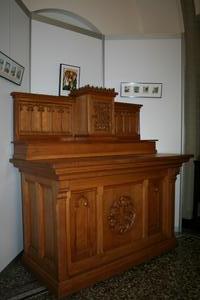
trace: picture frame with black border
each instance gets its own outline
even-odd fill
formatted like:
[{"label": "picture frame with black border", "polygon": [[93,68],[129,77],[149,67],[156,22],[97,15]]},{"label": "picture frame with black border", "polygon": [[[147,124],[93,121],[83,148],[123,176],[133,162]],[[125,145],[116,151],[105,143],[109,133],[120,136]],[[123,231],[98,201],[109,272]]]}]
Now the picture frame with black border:
[{"label": "picture frame with black border", "polygon": [[9,81],[15,83],[13,84],[21,85],[24,73],[25,68],[17,62],[16,61],[12,59],[1,51],[0,52],[0,77],[1,77]]},{"label": "picture frame with black border", "polygon": [[80,67],[78,66],[66,64],[60,64],[60,68],[59,85],[59,95],[62,96],[67,96],[72,91],[79,88],[80,86]]},{"label": "picture frame with black border", "polygon": [[162,96],[162,83],[136,82],[121,82],[120,87],[120,96],[123,97],[127,98],[131,97],[136,98],[161,98]]}]

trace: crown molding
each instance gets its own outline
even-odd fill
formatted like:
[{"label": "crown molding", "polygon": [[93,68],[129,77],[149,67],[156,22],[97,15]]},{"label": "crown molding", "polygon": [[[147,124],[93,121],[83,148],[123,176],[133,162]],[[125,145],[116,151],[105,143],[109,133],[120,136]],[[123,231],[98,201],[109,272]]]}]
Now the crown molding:
[{"label": "crown molding", "polygon": [[25,5],[21,0],[15,0],[15,1],[18,5],[28,17],[31,17],[31,13]]},{"label": "crown molding", "polygon": [[102,41],[103,36],[102,34],[91,31],[77,26],[73,25],[60,21],[44,16],[40,15],[36,13],[32,12],[31,15],[31,19],[34,20],[41,22],[59,27],[64,29],[73,31],[79,33],[89,36],[93,37],[94,38],[101,39]]}]

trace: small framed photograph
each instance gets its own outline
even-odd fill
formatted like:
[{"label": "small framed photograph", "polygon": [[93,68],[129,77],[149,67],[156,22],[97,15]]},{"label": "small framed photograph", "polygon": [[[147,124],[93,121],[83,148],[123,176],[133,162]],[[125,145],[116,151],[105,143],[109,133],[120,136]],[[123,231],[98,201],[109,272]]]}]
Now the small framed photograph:
[{"label": "small framed photograph", "polygon": [[0,51],[0,76],[20,86],[23,78],[24,71],[24,67]]},{"label": "small framed photograph", "polygon": [[162,96],[162,83],[152,83],[134,82],[121,82],[120,89],[120,96],[123,97],[138,97],[145,98],[161,98]]},{"label": "small framed photograph", "polygon": [[60,69],[59,88],[59,95],[63,96],[67,96],[70,92],[80,87],[80,67],[71,65],[64,64],[60,64]]}]

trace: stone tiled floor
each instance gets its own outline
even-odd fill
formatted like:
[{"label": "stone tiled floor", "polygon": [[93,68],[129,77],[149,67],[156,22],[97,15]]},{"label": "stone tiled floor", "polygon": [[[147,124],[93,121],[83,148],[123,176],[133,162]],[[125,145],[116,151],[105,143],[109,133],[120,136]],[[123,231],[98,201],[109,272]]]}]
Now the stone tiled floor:
[{"label": "stone tiled floor", "polygon": [[[88,288],[82,289],[77,293],[64,298],[64,299],[69,300],[81,299],[86,300],[107,300],[111,299],[116,300],[121,299],[144,300],[162,300],[169,299],[174,300],[178,299],[181,300],[200,299],[200,235],[195,235],[187,233],[178,236],[178,243],[176,248],[169,252],[131,269],[121,274],[104,281],[98,283]],[[42,299],[55,300],[56,298],[43,286],[38,282],[35,278],[22,264],[20,258],[0,274],[0,300],[7,300],[34,299]]]}]

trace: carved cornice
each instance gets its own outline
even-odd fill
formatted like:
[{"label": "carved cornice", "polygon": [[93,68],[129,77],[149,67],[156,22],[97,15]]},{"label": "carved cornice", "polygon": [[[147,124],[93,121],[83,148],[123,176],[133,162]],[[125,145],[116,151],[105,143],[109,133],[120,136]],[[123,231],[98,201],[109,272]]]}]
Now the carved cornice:
[{"label": "carved cornice", "polygon": [[115,97],[118,93],[117,92],[116,93],[114,88],[110,88],[96,87],[88,85],[84,85],[86,86],[81,87],[78,89],[74,90],[70,92],[70,96],[74,97],[79,96],[85,94],[98,94],[111,97]]}]

